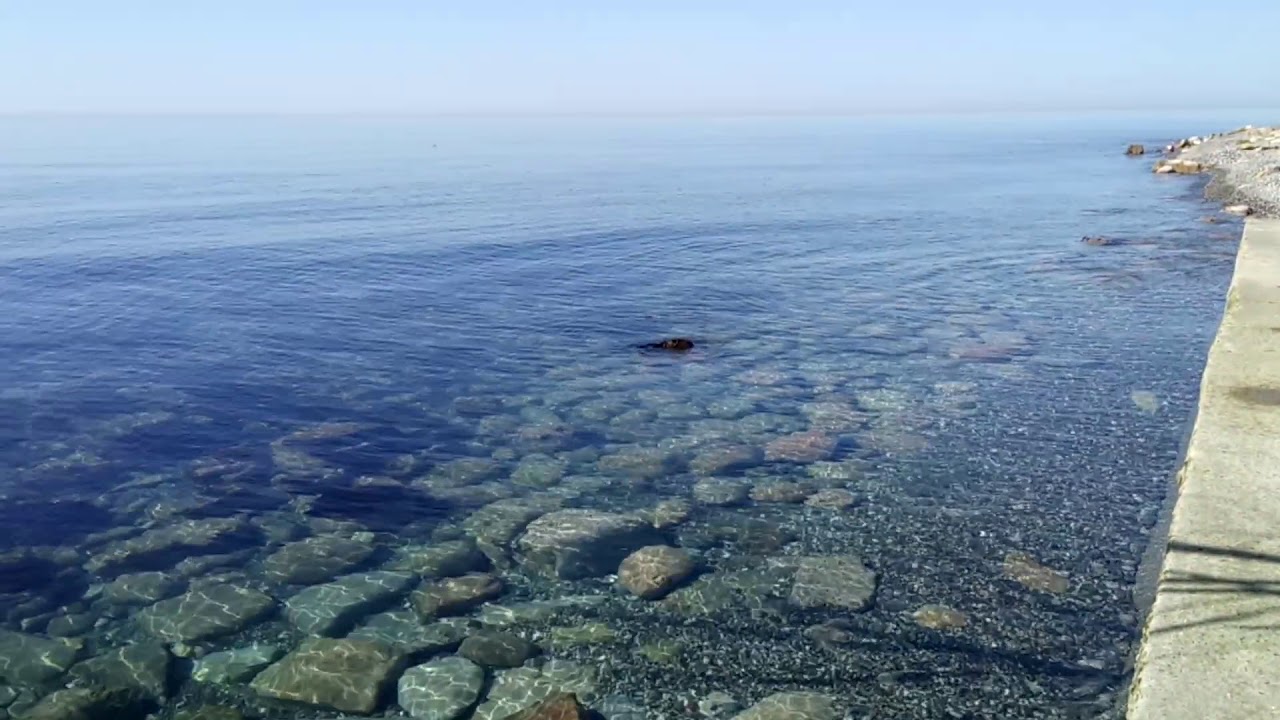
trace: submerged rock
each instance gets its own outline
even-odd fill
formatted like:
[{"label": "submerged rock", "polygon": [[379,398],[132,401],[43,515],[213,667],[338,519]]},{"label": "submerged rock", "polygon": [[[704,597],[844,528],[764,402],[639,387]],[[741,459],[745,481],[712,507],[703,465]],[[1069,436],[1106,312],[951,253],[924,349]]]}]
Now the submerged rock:
[{"label": "submerged rock", "polygon": [[692,489],[693,497],[699,502],[707,505],[720,506],[740,505],[748,501],[750,488],[746,483],[734,480],[713,478],[709,478],[696,482]]},{"label": "submerged rock", "polygon": [[482,631],[471,636],[462,642],[458,652],[462,656],[480,665],[489,667],[510,668],[518,667],[537,652],[536,646],[519,636],[511,633],[488,631]]},{"label": "submerged rock", "polygon": [[605,475],[625,477],[643,480],[650,480],[666,476],[674,459],[669,451],[659,448],[631,446],[622,448],[616,452],[600,457],[596,464],[597,471]]},{"label": "submerged rock", "polygon": [[76,639],[48,638],[0,629],[0,680],[21,687],[41,687],[55,680],[70,668],[80,657],[83,647],[83,641]]},{"label": "submerged rock", "polygon": [[809,463],[829,459],[834,452],[837,444],[835,438],[820,431],[810,431],[793,433],[774,439],[767,444],[765,450],[765,459],[771,461],[781,461],[797,463]]},{"label": "submerged rock", "polygon": [[245,587],[223,583],[215,583],[196,588],[178,597],[162,601],[142,611],[138,616],[138,623],[145,630],[163,641],[170,642],[200,640],[234,633],[271,613],[276,607],[275,599],[264,593]]},{"label": "submerged rock", "polygon": [[947,630],[964,628],[968,623],[968,618],[964,613],[944,605],[928,604],[916,610],[912,615],[913,620],[919,625],[926,628],[938,630]]},{"label": "submerged rock", "polygon": [[562,693],[553,696],[510,716],[507,720],[586,720],[590,716],[573,693]]},{"label": "submerged rock", "polygon": [[512,498],[499,500],[489,504],[473,513],[464,521],[463,527],[476,542],[478,548],[498,567],[507,567],[510,562],[509,554],[511,542],[534,520],[558,508],[561,501],[543,498],[537,500]]},{"label": "submerged rock", "polygon": [[439,659],[411,668],[405,672],[399,681],[397,698],[399,705],[413,717],[422,720],[454,720],[462,716],[466,710],[476,703],[484,684],[485,674],[482,668],[464,658],[448,657]]},{"label": "submerged rock", "polygon": [[582,647],[613,642],[617,637],[617,633],[606,624],[598,622],[589,622],[568,627],[551,627],[547,632],[549,644],[555,648],[561,648]]},{"label": "submerged rock", "polygon": [[735,716],[735,720],[834,720],[838,717],[832,697],[810,692],[782,692],[767,697],[743,712]]},{"label": "submerged rock", "polygon": [[496,672],[493,684],[485,701],[478,706],[472,717],[476,720],[504,720],[560,693],[572,693],[580,697],[589,698],[595,694],[596,678],[592,668],[564,661],[552,660],[541,670],[525,667]]},{"label": "submerged rock", "polygon": [[196,708],[185,710],[175,715],[175,720],[245,720],[244,716],[239,710],[224,706],[204,705]]},{"label": "submerged rock", "polygon": [[764,480],[753,485],[748,496],[756,502],[783,503],[799,503],[805,501],[810,494],[809,490],[800,484],[792,482],[775,480]]},{"label": "submerged rock", "polygon": [[335,636],[343,633],[365,616],[383,608],[407,592],[415,580],[415,576],[409,573],[386,571],[374,571],[345,576],[327,584],[308,587],[286,601],[286,613],[291,623],[302,632],[310,635]]},{"label": "submerged rock", "polygon": [[757,447],[743,445],[734,445],[708,448],[695,454],[689,464],[690,469],[698,476],[710,476],[737,471],[758,465],[763,457],[760,451]]},{"label": "submerged rock", "polygon": [[291,584],[314,584],[327,581],[341,574],[354,569],[366,561],[374,553],[374,548],[370,543],[350,538],[333,535],[309,537],[304,540],[287,544],[268,557],[263,563],[264,574],[271,580]]},{"label": "submerged rock", "polygon": [[71,637],[85,634],[92,629],[97,619],[95,615],[88,613],[76,613],[54,617],[49,623],[45,630],[46,634],[55,637]]},{"label": "submerged rock", "polygon": [[394,610],[372,616],[346,637],[381,642],[406,655],[428,655],[456,648],[467,635],[468,629],[465,618],[456,618],[424,625],[413,610]]},{"label": "submerged rock", "polygon": [[634,595],[646,599],[657,599],[667,594],[693,573],[696,564],[687,552],[682,549],[668,546],[656,545],[641,548],[625,558],[618,569],[618,583]]},{"label": "submerged rock", "polygon": [[497,478],[501,474],[502,465],[491,458],[458,458],[436,466],[425,479],[424,484],[432,489],[467,486]]},{"label": "submerged rock", "polygon": [[284,652],[274,644],[255,644],[249,646],[211,653],[196,661],[192,673],[192,678],[198,682],[213,684],[230,684],[248,681],[261,670],[277,660]]},{"label": "submerged rock", "polygon": [[127,688],[76,688],[57,691],[47,696],[26,713],[19,716],[25,720],[143,720],[155,706],[136,690]]},{"label": "submerged rock", "polygon": [[140,643],[122,647],[75,665],[69,674],[83,684],[107,688],[125,688],[138,691],[147,699],[158,702],[168,697],[168,680],[171,656],[166,648],[158,643]]},{"label": "submerged rock", "polygon": [[257,532],[247,523],[237,518],[213,518],[198,520],[187,520],[163,527],[151,529],[136,537],[112,543],[89,559],[84,566],[88,571],[107,577],[131,571],[168,569],[189,556],[220,553],[237,547],[256,542]]},{"label": "submerged rock", "polygon": [[486,569],[489,563],[487,559],[476,546],[475,542],[469,538],[426,545],[411,546],[399,548],[388,569],[410,571],[427,578],[452,577]]},{"label": "submerged rock", "polygon": [[806,499],[804,505],[811,507],[834,510],[843,510],[852,507],[857,501],[857,495],[847,490],[839,488],[831,488],[818,491]]},{"label": "submerged rock", "polygon": [[546,600],[540,600],[504,605],[485,604],[480,610],[477,618],[484,626],[501,627],[541,623],[552,619],[560,613],[598,605],[605,601],[605,597],[601,595],[578,595]]},{"label": "submerged rock", "polygon": [[1144,412],[1153,414],[1159,411],[1161,404],[1157,395],[1153,392],[1140,390],[1136,390],[1131,393],[1131,399],[1135,406]]},{"label": "submerged rock", "polygon": [[252,681],[251,686],[258,693],[272,698],[331,708],[342,712],[369,714],[378,708],[381,699],[403,665],[403,656],[385,645],[364,640],[317,638],[305,642],[297,649],[263,671]]},{"label": "submerged rock", "polygon": [[429,620],[438,616],[465,612],[485,602],[502,594],[504,587],[503,581],[495,575],[475,573],[456,578],[450,578],[426,583],[412,594],[412,605],[423,620]]},{"label": "submerged rock", "polygon": [[775,565],[796,568],[789,597],[789,603],[802,608],[835,608],[857,612],[869,608],[875,595],[877,581],[876,574],[864,566],[858,557],[847,555],[843,556],[812,556],[792,558],[776,558],[772,561]]},{"label": "submerged rock", "polygon": [[609,574],[616,570],[619,564],[630,552],[646,545],[659,544],[661,537],[652,525],[637,517],[584,509],[572,509],[549,513],[529,524],[517,544],[522,559],[532,569],[564,579],[578,579]]},{"label": "submerged rock", "polygon": [[106,585],[103,590],[103,599],[115,604],[136,605],[148,605],[181,593],[185,588],[185,582],[161,572],[154,571],[122,575]]},{"label": "submerged rock", "polygon": [[511,482],[517,485],[538,488],[546,488],[556,485],[563,477],[567,468],[567,463],[563,461],[544,454],[532,454],[524,457],[512,473]]},{"label": "submerged rock", "polygon": [[712,691],[698,701],[698,712],[705,718],[713,720],[723,720],[742,710],[742,704],[735,698],[724,691]]},{"label": "submerged rock", "polygon": [[1069,589],[1069,581],[1064,574],[1040,564],[1035,558],[1027,553],[1009,553],[1005,558],[1003,565],[1004,574],[1031,590],[1053,594],[1063,594]]},{"label": "submerged rock", "polygon": [[679,525],[688,520],[692,512],[692,507],[689,502],[683,499],[672,499],[659,502],[649,513],[649,519],[655,529],[662,530],[669,529]]}]

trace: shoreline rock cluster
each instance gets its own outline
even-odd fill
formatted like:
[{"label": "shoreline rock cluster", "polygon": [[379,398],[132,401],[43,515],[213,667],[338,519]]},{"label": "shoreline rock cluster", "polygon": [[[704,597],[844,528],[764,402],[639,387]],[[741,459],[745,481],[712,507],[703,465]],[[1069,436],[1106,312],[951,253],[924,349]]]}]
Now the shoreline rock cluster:
[{"label": "shoreline rock cluster", "polygon": [[[1233,131],[1201,137],[1195,136],[1179,140],[1164,147],[1165,157],[1154,163],[1153,172],[1160,174],[1193,175],[1211,173],[1213,177],[1206,189],[1206,196],[1224,203],[1224,212],[1235,215],[1251,215],[1280,216],[1280,126],[1266,127],[1247,126]],[[1139,146],[1130,146],[1127,155],[1142,155],[1133,149]]]}]

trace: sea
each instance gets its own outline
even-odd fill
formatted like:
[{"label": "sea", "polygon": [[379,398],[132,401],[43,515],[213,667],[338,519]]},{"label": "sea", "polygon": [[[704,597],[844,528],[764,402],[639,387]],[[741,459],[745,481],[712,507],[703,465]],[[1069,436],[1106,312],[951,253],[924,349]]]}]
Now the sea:
[{"label": "sea", "polygon": [[[359,715],[498,720],[562,690],[607,720],[726,718],[763,701],[753,717],[846,718],[1120,718],[1143,617],[1139,567],[1167,501],[1232,270],[1241,225],[1202,198],[1203,179],[1153,175],[1152,158],[1166,142],[1259,121],[1246,110],[1208,113],[821,117],[0,117],[0,628],[0,712],[17,717],[58,690],[128,687],[137,703],[111,717],[328,718]],[[210,682],[209,658],[270,646],[254,667]],[[347,689],[324,686],[339,654],[394,660],[359,662]],[[140,681],[131,652],[147,657],[160,680]],[[695,344],[683,353],[644,347],[677,336]]]}]

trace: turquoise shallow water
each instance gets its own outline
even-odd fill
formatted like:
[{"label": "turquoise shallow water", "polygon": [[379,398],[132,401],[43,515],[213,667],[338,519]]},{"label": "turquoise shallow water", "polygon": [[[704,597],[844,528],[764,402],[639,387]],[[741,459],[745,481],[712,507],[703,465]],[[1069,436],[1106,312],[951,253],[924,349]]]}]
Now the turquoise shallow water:
[{"label": "turquoise shallow water", "polygon": [[[1154,176],[1122,149],[1248,122],[1224,116],[690,120],[475,120],[239,118],[7,118],[0,121],[0,563],[5,652],[21,657],[73,636],[65,668],[33,675],[0,666],[0,682],[21,691],[17,710],[56,687],[129,683],[83,667],[127,648],[155,648],[168,680],[147,699],[166,716],[204,702],[239,708],[252,717],[325,717],[347,701],[279,702],[280,689],[191,678],[202,656],[260,641],[290,652],[312,636],[376,638],[406,657],[370,684],[394,683],[402,668],[453,654],[463,635],[502,630],[538,647],[524,670],[485,668],[474,716],[499,718],[545,687],[571,688],[606,717],[711,715],[707,693],[724,692],[744,706],[780,691],[819,692],[852,717],[1108,717],[1123,686],[1140,619],[1130,597],[1138,561],[1168,485],[1230,272],[1238,226],[1207,223],[1195,180]],[[650,543],[680,548],[690,561],[665,599],[639,599],[613,582],[620,559]],[[209,631],[173,623],[228,586],[264,599],[262,609]],[[441,612],[421,608],[446,576],[487,571],[471,601]],[[694,337],[698,348],[680,356],[637,352],[635,345],[674,335]],[[372,709],[395,716],[414,706],[412,696],[384,690]],[[453,639],[427,647],[407,641],[425,627]],[[301,619],[318,602],[338,619],[320,626]],[[1106,235],[1118,245],[1085,246],[1082,235]],[[337,579],[364,589],[311,591]]]}]

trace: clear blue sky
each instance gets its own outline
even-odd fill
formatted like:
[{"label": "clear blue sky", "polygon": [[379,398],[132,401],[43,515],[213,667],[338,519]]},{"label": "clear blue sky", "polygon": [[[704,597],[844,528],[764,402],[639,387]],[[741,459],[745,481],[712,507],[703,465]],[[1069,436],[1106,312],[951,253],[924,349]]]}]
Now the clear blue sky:
[{"label": "clear blue sky", "polygon": [[839,113],[994,110],[1141,109],[1280,106],[1280,54],[1280,0],[1240,0],[1226,4],[1201,0],[778,0],[189,0],[0,0],[0,112],[676,113]]}]

